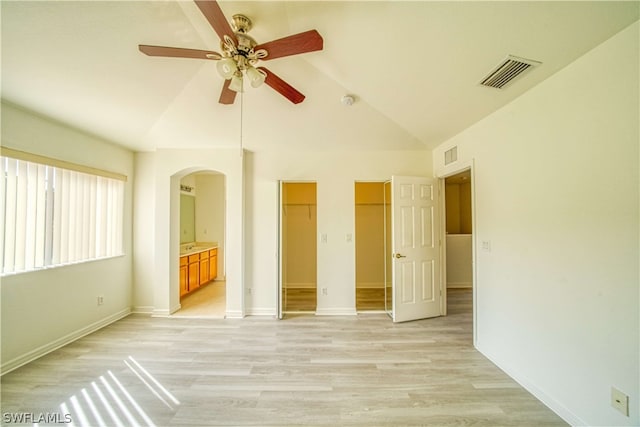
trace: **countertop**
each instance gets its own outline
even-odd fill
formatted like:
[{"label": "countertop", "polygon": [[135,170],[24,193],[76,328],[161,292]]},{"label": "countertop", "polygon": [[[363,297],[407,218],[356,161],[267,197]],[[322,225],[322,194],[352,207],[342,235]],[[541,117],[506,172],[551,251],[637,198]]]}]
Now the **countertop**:
[{"label": "countertop", "polygon": [[197,243],[195,244],[181,245],[180,250],[180,256],[187,256],[207,251],[213,249],[218,248],[217,243]]}]

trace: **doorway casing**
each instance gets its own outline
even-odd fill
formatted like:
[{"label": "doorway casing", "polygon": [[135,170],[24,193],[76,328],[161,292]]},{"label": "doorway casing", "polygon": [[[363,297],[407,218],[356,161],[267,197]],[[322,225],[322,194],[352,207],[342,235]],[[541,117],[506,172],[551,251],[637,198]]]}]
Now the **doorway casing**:
[{"label": "doorway casing", "polygon": [[225,175],[226,197],[225,219],[226,253],[225,261],[226,279],[226,318],[240,318],[245,316],[244,299],[244,192],[243,185],[244,156],[240,149],[199,149],[189,150],[159,149],[154,153],[155,167],[155,217],[153,241],[147,243],[150,251],[154,252],[153,278],[154,316],[167,316],[179,309],[179,279],[180,205],[180,179],[187,174],[203,170],[213,170]]},{"label": "doorway casing", "polygon": [[470,171],[471,199],[472,245],[472,271],[473,329],[473,342],[476,347],[477,333],[477,300],[478,286],[476,270],[476,244],[477,228],[476,224],[475,207],[476,200],[475,195],[475,190],[474,159],[462,162],[455,167],[451,167],[446,170],[446,173],[435,174],[439,181],[440,206],[441,212],[440,238],[443,243],[440,248],[440,259],[442,260],[441,277],[441,282],[443,285],[442,312],[445,316],[447,312],[447,289],[446,285],[447,281],[446,274],[446,222],[445,183],[446,178],[466,171]]}]

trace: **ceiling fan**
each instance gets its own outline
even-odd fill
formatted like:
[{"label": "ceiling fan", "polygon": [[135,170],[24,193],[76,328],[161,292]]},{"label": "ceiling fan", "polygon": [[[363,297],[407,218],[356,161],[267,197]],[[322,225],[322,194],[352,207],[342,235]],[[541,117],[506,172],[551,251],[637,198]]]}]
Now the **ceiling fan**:
[{"label": "ceiling fan", "polygon": [[173,57],[213,60],[218,61],[217,66],[218,71],[225,80],[219,100],[220,104],[234,104],[236,93],[243,91],[243,83],[245,76],[254,88],[265,83],[276,91],[295,104],[302,102],[305,96],[265,67],[256,66],[259,60],[265,61],[298,54],[321,50],[323,49],[323,39],[315,29],[268,42],[259,44],[247,34],[252,27],[252,20],[241,14],[234,15],[232,25],[227,21],[218,3],[214,0],[195,0],[196,4],[220,38],[221,53],[204,50],[161,46],[139,45],[139,51],[150,56]]}]

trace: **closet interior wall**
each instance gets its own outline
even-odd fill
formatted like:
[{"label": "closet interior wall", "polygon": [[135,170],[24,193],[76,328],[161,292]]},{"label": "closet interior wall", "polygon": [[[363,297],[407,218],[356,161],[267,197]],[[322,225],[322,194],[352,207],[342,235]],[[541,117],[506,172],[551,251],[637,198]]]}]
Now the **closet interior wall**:
[{"label": "closet interior wall", "polygon": [[356,307],[357,311],[370,310],[385,310],[385,304],[384,244],[385,240],[384,231],[385,223],[384,182],[355,182],[355,234],[356,266]]},{"label": "closet interior wall", "polygon": [[282,232],[283,252],[283,312],[303,312],[316,310],[317,302],[317,222],[316,183],[283,183],[283,228]]}]

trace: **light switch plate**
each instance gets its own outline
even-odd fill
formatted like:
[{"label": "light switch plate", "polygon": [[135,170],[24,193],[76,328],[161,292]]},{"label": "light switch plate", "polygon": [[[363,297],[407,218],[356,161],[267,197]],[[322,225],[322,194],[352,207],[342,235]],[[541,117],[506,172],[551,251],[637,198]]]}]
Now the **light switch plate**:
[{"label": "light switch plate", "polygon": [[624,415],[628,417],[629,415],[629,409],[628,407],[629,397],[619,390],[612,386],[611,391],[611,405],[620,412]]}]

